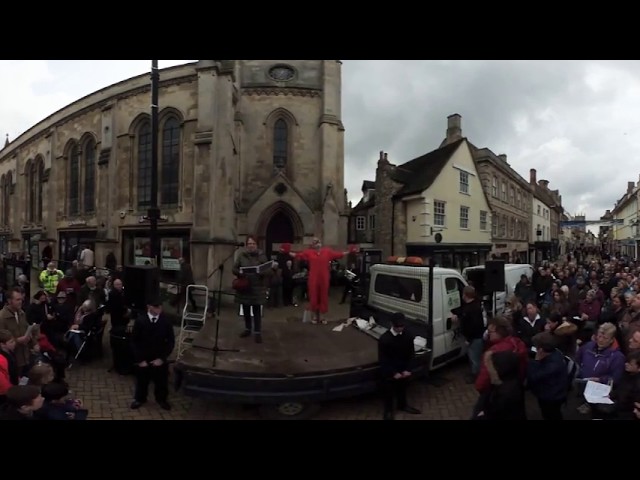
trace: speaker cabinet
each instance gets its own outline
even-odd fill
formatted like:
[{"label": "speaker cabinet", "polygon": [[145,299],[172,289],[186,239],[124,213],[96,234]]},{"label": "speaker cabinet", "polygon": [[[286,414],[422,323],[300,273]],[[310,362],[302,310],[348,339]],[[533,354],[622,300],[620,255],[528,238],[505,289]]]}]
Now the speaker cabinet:
[{"label": "speaker cabinet", "polygon": [[142,265],[138,266],[126,266],[124,269],[124,288],[125,300],[132,310],[145,310],[148,303],[158,299],[160,294],[159,289],[159,270],[156,266],[148,265]]},{"label": "speaker cabinet", "polygon": [[501,292],[505,291],[505,260],[492,260],[485,262],[485,275],[484,288],[485,292]]}]

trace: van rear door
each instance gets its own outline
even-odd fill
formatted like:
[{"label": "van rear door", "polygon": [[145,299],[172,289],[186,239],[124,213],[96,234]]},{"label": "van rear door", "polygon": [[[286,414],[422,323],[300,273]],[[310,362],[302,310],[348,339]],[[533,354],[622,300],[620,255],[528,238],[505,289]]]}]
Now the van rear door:
[{"label": "van rear door", "polygon": [[444,363],[459,357],[464,346],[465,340],[461,333],[459,326],[453,323],[451,310],[461,305],[462,297],[462,292],[465,286],[460,278],[451,274],[444,274],[441,276],[443,311],[443,316],[445,320],[444,329],[445,347],[446,349],[442,359],[439,359],[439,363]]}]

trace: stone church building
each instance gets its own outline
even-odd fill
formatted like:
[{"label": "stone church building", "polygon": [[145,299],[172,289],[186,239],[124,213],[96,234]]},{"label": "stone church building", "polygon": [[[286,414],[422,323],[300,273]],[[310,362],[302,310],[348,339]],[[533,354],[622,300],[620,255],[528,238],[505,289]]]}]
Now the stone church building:
[{"label": "stone church building", "polygon": [[[225,263],[225,286],[230,284],[231,261],[238,244],[250,234],[257,235],[261,246],[268,254],[283,242],[305,245],[314,235],[323,238],[325,244],[342,248],[346,245],[348,212],[344,184],[344,129],[341,119],[341,61],[332,60],[269,61],[265,60],[201,60],[194,63],[160,70],[158,163],[162,276],[168,280],[176,276],[180,256],[191,262],[196,282],[203,282],[218,265]],[[149,224],[145,217],[151,202],[151,169],[150,74],[145,74],[114,84],[87,96],[52,114],[0,150],[0,248],[2,252],[29,252],[35,267],[45,245],[51,245],[58,260],[73,260],[79,243],[94,247],[96,265],[103,266],[108,252],[114,252],[120,265],[145,264],[149,255]]]}]

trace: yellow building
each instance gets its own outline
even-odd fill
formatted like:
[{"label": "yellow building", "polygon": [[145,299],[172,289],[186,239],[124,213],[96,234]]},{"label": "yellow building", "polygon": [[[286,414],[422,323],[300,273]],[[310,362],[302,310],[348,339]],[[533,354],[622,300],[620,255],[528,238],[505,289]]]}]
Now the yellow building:
[{"label": "yellow building", "polygon": [[612,225],[613,235],[614,251],[634,258],[638,258],[638,241],[640,241],[640,231],[638,227],[639,220],[638,211],[638,196],[640,192],[640,181],[637,185],[633,182],[628,182],[627,191],[617,203],[611,213],[613,219],[622,223]]},{"label": "yellow building", "polygon": [[470,146],[466,138],[454,139],[440,148],[399,166],[390,164],[386,155],[381,152],[376,175],[376,244],[387,254],[418,256],[424,258],[433,257],[437,265],[461,269],[468,266],[483,264],[492,247],[490,207],[477,171]]}]

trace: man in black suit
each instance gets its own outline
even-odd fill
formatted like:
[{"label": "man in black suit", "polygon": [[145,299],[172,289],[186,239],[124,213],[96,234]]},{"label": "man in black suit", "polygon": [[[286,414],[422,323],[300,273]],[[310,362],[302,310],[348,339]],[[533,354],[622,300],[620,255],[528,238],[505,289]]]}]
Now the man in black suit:
[{"label": "man in black suit", "polygon": [[131,409],[137,409],[146,402],[148,393],[149,383],[153,381],[155,399],[159,406],[166,410],[170,410],[171,406],[168,402],[168,390],[169,371],[167,361],[175,346],[175,336],[172,323],[162,314],[162,307],[159,300],[153,300],[147,306],[147,311],[140,315],[135,321],[132,333],[132,342],[134,358],[136,365],[136,376],[135,397],[131,405]]},{"label": "man in black suit", "polygon": [[132,373],[133,361],[131,343],[129,334],[127,330],[129,319],[130,310],[127,305],[125,299],[122,280],[118,279],[113,281],[113,287],[110,291],[106,306],[106,310],[110,315],[111,324],[110,341],[113,363],[113,370],[122,375],[127,375]]},{"label": "man in black suit", "polygon": [[398,409],[411,414],[421,414],[420,410],[407,405],[406,390],[411,377],[410,364],[415,355],[414,342],[414,337],[405,331],[405,315],[399,312],[392,315],[391,320],[391,328],[380,337],[378,347],[378,354],[380,369],[382,377],[382,389],[384,400],[384,420],[394,420],[394,402]]}]

